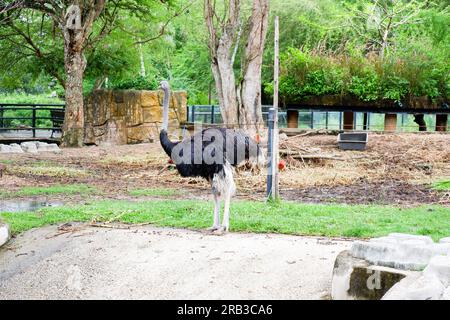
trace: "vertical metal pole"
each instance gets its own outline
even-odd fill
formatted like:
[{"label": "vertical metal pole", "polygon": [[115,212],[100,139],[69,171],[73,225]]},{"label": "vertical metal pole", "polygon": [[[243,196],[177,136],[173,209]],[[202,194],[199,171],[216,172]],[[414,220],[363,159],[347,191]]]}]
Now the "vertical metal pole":
[{"label": "vertical metal pole", "polygon": [[339,112],[339,130],[342,130],[342,112]]},{"label": "vertical metal pole", "polygon": [[329,112],[326,112],[325,117],[325,129],[328,130],[329,124]]},{"label": "vertical metal pole", "polygon": [[33,107],[32,110],[32,126],[33,138],[37,137],[36,136],[36,107]]},{"label": "vertical metal pole", "polygon": [[273,133],[273,144],[272,167],[273,171],[272,182],[272,198],[276,200],[279,198],[279,175],[278,171],[279,153],[279,143],[278,120],[279,91],[279,18],[277,15],[275,18],[275,26],[274,55],[275,59],[274,64],[274,102],[273,100],[274,108],[274,113],[273,118],[274,122]]},{"label": "vertical metal pole", "polygon": [[364,131],[368,130],[368,114],[369,113],[365,112],[363,114],[363,130],[366,130]]},{"label": "vertical metal pole", "polygon": [[314,129],[314,113],[315,112],[311,111],[311,115],[310,126],[311,129]]},{"label": "vertical metal pole", "polygon": [[194,123],[195,121],[195,105],[192,105],[191,108],[191,122]]},{"label": "vertical metal pole", "polygon": [[401,124],[401,130],[402,132],[405,131],[404,128],[405,119],[405,115],[406,114],[402,113]]},{"label": "vertical metal pole", "polygon": [[211,124],[214,124],[215,122],[215,107],[213,104],[211,107]]},{"label": "vertical metal pole", "polygon": [[273,142],[274,120],[275,109],[271,108],[269,109],[268,118],[268,166],[267,187],[267,196],[268,198],[272,197],[273,187],[272,189],[272,184],[273,180],[272,177],[274,172],[273,168],[274,164],[273,153]]}]

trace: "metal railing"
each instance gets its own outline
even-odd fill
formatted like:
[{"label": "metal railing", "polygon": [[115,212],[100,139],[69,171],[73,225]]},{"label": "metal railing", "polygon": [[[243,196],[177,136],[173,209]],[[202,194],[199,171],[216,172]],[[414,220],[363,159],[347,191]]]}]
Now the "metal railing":
[{"label": "metal railing", "polygon": [[[192,106],[187,106],[188,110],[187,115],[187,122],[193,123],[197,122],[201,122],[207,124],[221,124],[223,123],[219,105],[190,105]],[[267,125],[269,110],[272,106],[264,105],[262,108],[262,115],[266,125]],[[279,111],[279,123],[286,124],[286,111]]]},{"label": "metal railing", "polygon": [[[344,117],[342,111],[331,111],[317,110],[305,108],[306,109],[298,109],[298,128],[308,130],[344,130]],[[189,123],[222,124],[222,120],[219,105],[192,105],[188,106],[187,121]],[[359,131],[384,131],[384,113],[372,112],[355,111],[352,130]],[[397,132],[414,132],[419,130],[418,126],[414,121],[414,115],[410,113],[398,113],[397,128]],[[286,108],[278,111],[278,124],[279,128],[287,128],[287,115]],[[434,130],[435,124],[435,114],[425,114],[425,118],[429,130]],[[266,127],[267,125],[268,115],[268,111],[271,106],[266,105],[261,108]]]},{"label": "metal railing", "polygon": [[64,120],[65,108],[65,104],[22,104],[0,103],[0,133],[11,131],[32,131],[32,138],[36,138],[36,131],[39,130],[52,131],[52,137],[55,132],[61,131],[61,127]]}]

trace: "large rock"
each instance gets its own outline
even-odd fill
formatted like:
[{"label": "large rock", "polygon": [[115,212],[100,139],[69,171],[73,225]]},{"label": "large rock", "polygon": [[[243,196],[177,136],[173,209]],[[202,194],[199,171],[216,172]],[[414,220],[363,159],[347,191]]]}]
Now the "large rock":
[{"label": "large rock", "polygon": [[22,153],[24,152],[21,147],[20,145],[16,144],[7,145],[3,144],[0,144],[0,153]]},{"label": "large rock", "polygon": [[450,243],[450,237],[448,237],[440,239],[440,243]]},{"label": "large rock", "polygon": [[8,242],[11,236],[10,229],[8,225],[0,222],[0,247],[4,245],[4,244]]},{"label": "large rock", "polygon": [[371,265],[365,260],[353,257],[350,251],[344,251],[337,256],[334,267],[332,281],[332,300],[380,300],[392,286],[396,284],[402,279],[415,273],[412,272],[385,267]]},{"label": "large rock", "polygon": [[1,144],[0,145],[0,153],[11,153],[11,149],[9,145]]},{"label": "large rock", "polygon": [[436,300],[441,299],[445,289],[444,285],[441,283],[437,277],[430,275],[423,275],[418,278],[416,277],[407,277],[398,283],[390,289],[382,299],[383,300]]},{"label": "large rock", "polygon": [[33,153],[37,153],[38,151],[37,147],[37,143],[35,142],[23,142],[22,144],[21,142],[21,147],[24,152]]},{"label": "large rock", "polygon": [[450,246],[446,243],[435,244],[430,237],[424,236],[419,236],[393,233],[386,237],[372,239],[368,242],[359,241],[355,241],[352,246],[351,251],[354,257],[366,260],[372,264],[406,270],[422,270],[426,267],[433,256],[450,253]]},{"label": "large rock", "polygon": [[350,251],[344,251],[337,257],[334,268],[332,283],[332,299],[338,299],[411,299],[416,300],[439,299],[447,299],[450,285],[450,243],[447,238],[441,239],[439,243],[435,243],[430,237],[393,233],[385,237],[375,238],[368,241],[354,241]]},{"label": "large rock", "polygon": [[61,150],[58,146],[57,144],[50,144],[43,142],[37,142],[36,144],[38,152],[53,152],[57,153],[61,152]]},{"label": "large rock", "polygon": [[446,287],[450,286],[450,256],[439,255],[441,256],[436,256],[431,259],[430,262],[423,272],[424,276],[432,276],[437,278]]},{"label": "large rock", "polygon": [[443,300],[450,300],[450,287],[449,287],[445,290],[444,291],[444,292],[441,298]]}]

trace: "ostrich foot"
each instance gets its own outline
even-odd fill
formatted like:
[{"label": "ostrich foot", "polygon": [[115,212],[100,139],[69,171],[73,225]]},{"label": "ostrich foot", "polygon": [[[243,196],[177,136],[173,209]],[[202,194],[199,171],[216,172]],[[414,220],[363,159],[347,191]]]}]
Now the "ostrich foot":
[{"label": "ostrich foot", "polygon": [[208,232],[214,232],[222,228],[220,225],[215,225],[207,229]]},{"label": "ostrich foot", "polygon": [[224,226],[221,226],[220,228],[214,231],[213,232],[214,235],[223,235],[227,233],[228,232],[228,228]]},{"label": "ostrich foot", "polygon": [[219,235],[224,235],[229,230],[226,230],[226,228],[222,226],[213,226],[215,227],[208,228],[206,231],[207,234],[221,236]]}]

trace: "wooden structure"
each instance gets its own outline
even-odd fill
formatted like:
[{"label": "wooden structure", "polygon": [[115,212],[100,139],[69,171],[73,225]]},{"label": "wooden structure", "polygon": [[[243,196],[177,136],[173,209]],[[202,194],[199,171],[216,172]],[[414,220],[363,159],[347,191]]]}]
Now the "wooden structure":
[{"label": "wooden structure", "polygon": [[363,122],[363,129],[368,130],[368,113],[381,113],[385,114],[384,130],[387,132],[395,132],[397,129],[397,113],[422,114],[436,114],[436,131],[443,132],[448,130],[448,115],[450,112],[449,102],[442,99],[434,101],[426,97],[420,97],[412,98],[407,101],[399,102],[387,100],[367,102],[359,100],[353,97],[334,95],[316,96],[300,101],[285,101],[284,105],[287,112],[287,116],[288,128],[298,128],[299,111],[306,109],[316,111],[337,112],[343,112],[343,127],[344,131],[350,131],[355,129],[355,113],[360,112],[364,113]]}]

